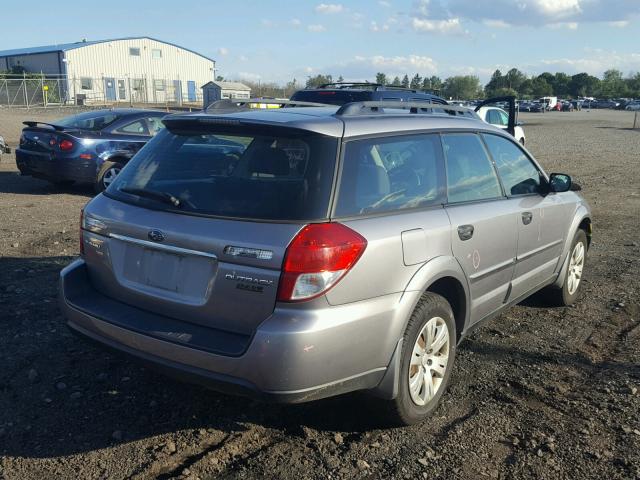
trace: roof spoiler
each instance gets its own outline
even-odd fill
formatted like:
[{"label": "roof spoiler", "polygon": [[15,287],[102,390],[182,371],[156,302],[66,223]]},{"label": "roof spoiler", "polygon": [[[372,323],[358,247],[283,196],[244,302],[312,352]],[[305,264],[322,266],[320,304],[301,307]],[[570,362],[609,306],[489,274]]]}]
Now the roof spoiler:
[{"label": "roof spoiler", "polygon": [[62,131],[66,129],[66,127],[45,122],[35,121],[23,121],[22,123],[27,126],[30,127],[37,127],[38,125],[42,125],[51,127],[55,130],[58,131]]}]

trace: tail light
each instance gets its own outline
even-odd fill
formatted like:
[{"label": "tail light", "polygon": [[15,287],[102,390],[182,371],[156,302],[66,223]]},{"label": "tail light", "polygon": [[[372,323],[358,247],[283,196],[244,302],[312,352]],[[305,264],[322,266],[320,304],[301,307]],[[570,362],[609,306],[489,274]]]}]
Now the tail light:
[{"label": "tail light", "polygon": [[278,292],[278,301],[289,302],[308,300],[323,294],[339,282],[342,277],[352,268],[362,255],[367,245],[366,239],[351,229],[340,223],[325,223],[321,224],[310,224],[304,227],[291,242],[286,252]]},{"label": "tail light", "polygon": [[84,257],[84,242],[83,231],[84,215],[84,211],[82,208],[80,213],[79,232],[79,245],[80,255]]},{"label": "tail light", "polygon": [[59,149],[62,151],[67,151],[71,150],[74,146],[73,142],[67,139],[63,139],[63,140],[59,142]]}]

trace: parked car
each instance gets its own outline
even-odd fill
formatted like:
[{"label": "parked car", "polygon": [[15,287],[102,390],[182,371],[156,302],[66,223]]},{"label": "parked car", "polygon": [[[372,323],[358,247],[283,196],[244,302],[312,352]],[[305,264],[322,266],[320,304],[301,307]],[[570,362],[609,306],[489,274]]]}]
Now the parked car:
[{"label": "parked car", "polygon": [[604,109],[613,109],[617,107],[618,106],[618,102],[611,100],[597,100],[596,102],[592,102],[591,104],[591,108]]},{"label": "parked car", "polygon": [[394,101],[423,101],[442,104],[447,104],[447,101],[438,96],[418,90],[373,83],[334,82],[325,84],[317,88],[310,88],[297,91],[291,97],[292,101],[316,102],[325,104],[342,105],[350,102],[363,101],[377,101],[381,100]]},{"label": "parked car", "polygon": [[561,111],[571,112],[574,111],[575,108],[573,103],[569,101],[562,101],[561,104]]},{"label": "parked car", "polygon": [[[477,112],[481,119],[487,123],[494,125],[501,129],[506,130],[508,126],[508,122],[509,116],[506,111],[501,108],[490,106],[482,106]],[[526,142],[524,131],[521,123],[515,124],[515,134],[514,136],[520,144],[525,145],[525,140]]]},{"label": "parked car", "polygon": [[0,158],[1,160],[2,154],[7,154],[11,153],[11,149],[6,142],[2,136],[0,136]]},{"label": "parked car", "polygon": [[[567,174],[548,174],[509,134],[480,120],[472,110],[454,106],[438,110],[418,102],[383,102],[383,111],[363,101],[340,106],[209,112],[165,117],[166,128],[129,162],[110,186],[86,205],[82,214],[80,236],[81,256],[60,272],[60,304],[70,328],[77,333],[219,390],[285,402],[303,402],[361,389],[386,399],[385,411],[399,424],[418,423],[434,410],[450,379],[458,343],[477,326],[544,287],[563,306],[577,301],[591,232],[591,210]],[[235,155],[223,154],[229,141],[242,147]]]},{"label": "parked car", "polygon": [[97,192],[101,191],[113,181],[123,167],[163,126],[161,121],[167,112],[138,109],[109,109],[91,111],[74,115],[49,123],[30,121],[23,122],[26,126],[22,132],[19,146],[16,150],[16,163],[22,175],[29,175],[47,180],[57,185],[68,185],[75,182],[93,184]]},{"label": "parked car", "polygon": [[640,110],[640,100],[634,100],[630,102],[625,106],[625,110],[630,111],[636,111]]}]

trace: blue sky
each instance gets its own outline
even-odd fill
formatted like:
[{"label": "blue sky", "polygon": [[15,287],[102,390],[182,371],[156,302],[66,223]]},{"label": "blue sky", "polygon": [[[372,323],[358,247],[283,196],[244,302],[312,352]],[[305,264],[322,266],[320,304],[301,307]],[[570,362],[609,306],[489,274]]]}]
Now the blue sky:
[{"label": "blue sky", "polygon": [[617,68],[626,73],[640,70],[640,0],[356,0],[352,1],[234,0],[176,2],[163,0],[113,0],[88,7],[86,1],[66,0],[62,11],[50,3],[31,0],[27,2],[9,1],[3,7],[3,20],[0,50],[48,44],[129,36],[149,36],[179,44],[216,59],[218,72],[227,78],[285,82],[295,77],[299,83],[318,73],[329,73],[350,80],[372,79],[380,70],[392,76],[410,74],[447,76],[461,74],[476,74],[485,82],[497,67],[504,71],[514,66],[530,74],[546,71],[585,72],[599,76],[608,68]]}]

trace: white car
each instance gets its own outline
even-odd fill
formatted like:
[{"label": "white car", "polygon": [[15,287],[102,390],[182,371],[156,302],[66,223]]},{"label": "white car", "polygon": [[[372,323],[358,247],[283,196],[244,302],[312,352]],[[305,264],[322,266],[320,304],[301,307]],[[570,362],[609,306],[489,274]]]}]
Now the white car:
[{"label": "white car", "polygon": [[[505,130],[508,128],[508,122],[509,116],[507,112],[501,108],[489,106],[482,106],[477,112],[481,119],[487,123],[494,125]],[[519,125],[516,124],[514,137],[520,144],[525,145],[525,136],[523,128]]]},{"label": "white car", "polygon": [[635,100],[631,102],[630,102],[625,106],[625,110],[632,111],[640,111],[640,100]]}]

